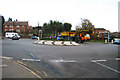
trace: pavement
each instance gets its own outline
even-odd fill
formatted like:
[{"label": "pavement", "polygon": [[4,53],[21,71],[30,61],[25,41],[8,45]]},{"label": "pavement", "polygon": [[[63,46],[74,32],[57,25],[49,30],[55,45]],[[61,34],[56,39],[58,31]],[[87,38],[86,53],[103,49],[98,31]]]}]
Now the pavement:
[{"label": "pavement", "polygon": [[33,43],[43,45],[44,44],[45,45],[49,45],[62,46],[79,46],[80,44],[73,41],[56,41],[44,40],[38,40]]},{"label": "pavement", "polygon": [[14,61],[11,57],[0,57],[2,60],[2,65],[1,63],[0,67],[2,70],[2,78],[38,78],[38,75],[34,74],[35,73],[20,62],[18,62]]}]

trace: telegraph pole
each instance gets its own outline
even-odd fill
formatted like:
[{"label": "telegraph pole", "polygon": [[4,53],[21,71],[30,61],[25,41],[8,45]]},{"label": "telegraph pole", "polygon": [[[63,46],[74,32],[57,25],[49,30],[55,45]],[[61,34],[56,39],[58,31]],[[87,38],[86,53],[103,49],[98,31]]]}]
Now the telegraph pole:
[{"label": "telegraph pole", "polygon": [[109,42],[109,30],[108,32],[108,44]]}]

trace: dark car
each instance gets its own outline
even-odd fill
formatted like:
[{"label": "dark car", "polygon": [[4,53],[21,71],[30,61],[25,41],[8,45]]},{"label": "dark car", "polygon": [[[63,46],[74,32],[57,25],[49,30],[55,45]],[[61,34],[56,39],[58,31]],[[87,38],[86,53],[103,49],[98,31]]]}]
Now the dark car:
[{"label": "dark car", "polygon": [[13,40],[19,40],[21,38],[17,36],[13,36],[12,39]]},{"label": "dark car", "polygon": [[31,39],[38,39],[38,37],[36,36],[31,36]]}]

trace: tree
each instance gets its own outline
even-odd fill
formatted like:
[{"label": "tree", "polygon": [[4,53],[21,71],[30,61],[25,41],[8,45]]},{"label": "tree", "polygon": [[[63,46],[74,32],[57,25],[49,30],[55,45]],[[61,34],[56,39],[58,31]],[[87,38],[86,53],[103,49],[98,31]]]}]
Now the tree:
[{"label": "tree", "polygon": [[82,29],[87,30],[93,29],[94,28],[94,24],[93,26],[92,23],[89,21],[91,20],[85,19],[82,21]]},{"label": "tree", "polygon": [[58,36],[60,33],[60,32],[64,31],[64,24],[63,26],[62,22],[57,22],[57,27],[58,25],[57,30]]},{"label": "tree", "polygon": [[9,16],[8,21],[12,21],[12,17],[11,19]]},{"label": "tree", "polygon": [[86,30],[91,30],[95,28],[93,24],[91,23],[93,22],[89,22],[91,21],[87,19],[83,19],[82,21],[82,25],[80,26],[81,25],[77,26],[76,25],[76,29],[81,30],[81,29]]},{"label": "tree", "polygon": [[44,23],[43,26],[43,33],[47,34],[50,33],[49,27],[47,23]]},{"label": "tree", "polygon": [[3,25],[5,21],[4,16],[1,16],[2,20],[2,35],[3,33]]},{"label": "tree", "polygon": [[70,31],[72,26],[70,23],[64,23],[64,30],[66,31]]},{"label": "tree", "polygon": [[52,38],[53,40],[55,35],[56,36],[57,35],[65,29],[62,28],[64,28],[62,23],[58,21],[53,21],[51,19],[49,23],[44,23],[43,26],[43,33],[46,34],[50,34],[48,33],[52,34]]},{"label": "tree", "polygon": [[69,23],[64,23],[64,30],[68,32],[69,32],[69,34],[68,41],[70,39],[69,36],[70,38],[70,32],[72,25]]},{"label": "tree", "polygon": [[95,28],[93,24],[91,24],[93,23],[89,21],[91,20],[86,19],[82,19],[82,21],[81,25],[76,26],[76,30],[80,31],[83,30],[89,30],[89,33],[91,37],[93,37],[97,34],[94,34],[95,30]]}]

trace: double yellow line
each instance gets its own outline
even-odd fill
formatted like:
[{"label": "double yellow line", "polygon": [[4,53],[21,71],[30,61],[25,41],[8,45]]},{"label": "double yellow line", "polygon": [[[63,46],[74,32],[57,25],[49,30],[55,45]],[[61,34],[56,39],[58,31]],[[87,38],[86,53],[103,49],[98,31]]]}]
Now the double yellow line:
[{"label": "double yellow line", "polygon": [[18,64],[27,70],[38,78],[41,78],[39,79],[44,80],[42,78],[33,71],[25,66],[28,66],[22,62],[18,61],[17,62]]}]

